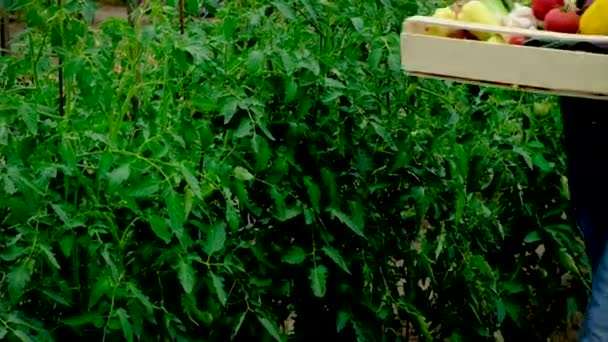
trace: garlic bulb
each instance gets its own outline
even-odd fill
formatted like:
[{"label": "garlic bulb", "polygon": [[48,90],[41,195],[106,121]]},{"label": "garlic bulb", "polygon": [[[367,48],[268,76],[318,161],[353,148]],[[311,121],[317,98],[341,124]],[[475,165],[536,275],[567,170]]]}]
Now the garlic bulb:
[{"label": "garlic bulb", "polygon": [[533,11],[530,7],[526,6],[516,3],[513,9],[509,14],[503,21],[503,25],[507,27],[536,30],[537,28],[537,21],[533,13]]}]

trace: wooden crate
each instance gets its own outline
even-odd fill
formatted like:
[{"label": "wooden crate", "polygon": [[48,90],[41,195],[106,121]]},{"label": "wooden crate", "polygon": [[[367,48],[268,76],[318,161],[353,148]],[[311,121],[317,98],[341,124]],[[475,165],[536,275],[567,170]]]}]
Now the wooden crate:
[{"label": "wooden crate", "polygon": [[481,41],[432,36],[425,33],[429,27],[434,26],[502,34],[515,34],[549,43],[557,43],[568,46],[584,43],[608,47],[608,37],[570,34],[492,26],[419,16],[405,19],[401,36],[401,60],[403,69],[412,76],[450,80],[473,84],[520,89],[520,90],[558,95],[608,100],[608,55],[546,47],[500,44]]}]

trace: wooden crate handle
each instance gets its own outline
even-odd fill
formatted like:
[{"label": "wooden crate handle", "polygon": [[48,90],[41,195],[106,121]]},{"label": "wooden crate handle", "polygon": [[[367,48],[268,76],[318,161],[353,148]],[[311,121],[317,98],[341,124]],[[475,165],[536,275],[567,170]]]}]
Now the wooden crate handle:
[{"label": "wooden crate handle", "polygon": [[437,26],[446,27],[459,30],[477,31],[500,34],[517,35],[521,35],[530,38],[541,40],[545,40],[558,41],[566,43],[579,43],[583,42],[598,45],[608,45],[608,36],[570,34],[539,30],[534,30],[500,26],[495,26],[483,24],[463,22],[454,20],[436,18],[425,16],[414,16],[406,19],[403,25],[403,32],[416,34],[423,33],[425,27],[432,26]]}]

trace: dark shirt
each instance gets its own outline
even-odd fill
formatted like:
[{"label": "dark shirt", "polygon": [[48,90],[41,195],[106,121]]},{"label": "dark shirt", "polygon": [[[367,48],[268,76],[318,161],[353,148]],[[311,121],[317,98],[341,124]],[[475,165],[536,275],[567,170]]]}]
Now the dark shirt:
[{"label": "dark shirt", "polygon": [[608,163],[604,160],[608,154],[608,101],[594,100],[575,98],[561,98],[561,106],[564,128],[565,147],[568,159],[569,179],[569,184],[572,203],[576,209],[577,225],[581,229],[594,275],[604,254],[608,238],[608,216],[606,215],[608,206]]},{"label": "dark shirt", "polygon": [[[608,155],[608,101],[577,98],[564,97],[560,99],[564,130],[565,146],[568,159],[570,195],[575,208],[583,208],[597,210],[608,209],[608,163],[605,159]],[[574,50],[605,54],[608,53],[607,49],[588,43],[579,43],[564,48],[568,50]]]},{"label": "dark shirt", "polygon": [[608,162],[606,158],[608,154],[608,101],[563,97],[561,101],[561,109],[563,118],[565,146],[569,163],[569,183],[571,196],[574,206],[578,208],[601,209],[608,208]]}]

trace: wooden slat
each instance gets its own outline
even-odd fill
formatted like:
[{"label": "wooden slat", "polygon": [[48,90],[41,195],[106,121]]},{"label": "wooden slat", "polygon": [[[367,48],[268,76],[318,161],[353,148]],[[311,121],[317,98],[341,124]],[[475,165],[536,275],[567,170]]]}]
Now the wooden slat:
[{"label": "wooden slat", "polygon": [[555,94],[583,97],[602,98],[608,96],[608,56],[583,52],[504,44],[497,44],[479,41],[447,38],[403,32],[401,36],[402,66],[408,72],[420,75],[430,75],[441,78],[457,80],[468,83],[476,82],[494,86],[509,87],[516,85],[521,88]]},{"label": "wooden slat", "polygon": [[608,95],[595,95],[582,92],[570,91],[564,91],[548,89],[544,89],[522,86],[509,85],[487,81],[482,81],[468,80],[455,77],[451,77],[440,75],[436,75],[413,72],[408,72],[409,76],[446,81],[452,81],[460,83],[464,83],[474,85],[498,88],[533,93],[547,95],[552,95],[585,98],[599,100],[608,100]]},{"label": "wooden slat", "polygon": [[453,20],[421,16],[413,16],[405,20],[403,24],[403,32],[414,33],[422,33],[424,28],[430,26],[440,26],[460,30],[477,31],[500,34],[510,34],[521,35],[535,39],[575,43],[585,42],[599,45],[608,44],[608,36],[588,35],[570,34],[539,30],[522,29],[518,28],[464,22]]}]

